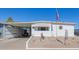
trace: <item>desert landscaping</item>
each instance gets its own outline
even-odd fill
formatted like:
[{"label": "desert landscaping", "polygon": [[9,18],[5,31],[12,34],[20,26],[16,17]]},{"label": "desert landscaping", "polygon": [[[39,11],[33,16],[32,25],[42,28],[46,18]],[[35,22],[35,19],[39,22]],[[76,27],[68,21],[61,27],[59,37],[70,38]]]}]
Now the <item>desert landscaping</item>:
[{"label": "desert landscaping", "polygon": [[79,48],[79,37],[75,36],[77,37],[71,38],[69,38],[65,40],[65,38],[58,38],[52,37],[48,38],[50,37],[44,37],[46,38],[42,39],[39,37],[34,37],[30,40],[28,45],[30,49],[31,48]]}]

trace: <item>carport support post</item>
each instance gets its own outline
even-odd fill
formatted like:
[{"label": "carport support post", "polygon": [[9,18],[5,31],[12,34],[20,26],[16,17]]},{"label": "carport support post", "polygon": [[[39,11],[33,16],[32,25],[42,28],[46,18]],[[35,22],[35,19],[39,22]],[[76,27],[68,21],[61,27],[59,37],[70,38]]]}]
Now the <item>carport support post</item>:
[{"label": "carport support post", "polygon": [[3,39],[7,39],[4,37],[6,36],[5,31],[6,27],[5,29],[5,24],[3,24]]}]

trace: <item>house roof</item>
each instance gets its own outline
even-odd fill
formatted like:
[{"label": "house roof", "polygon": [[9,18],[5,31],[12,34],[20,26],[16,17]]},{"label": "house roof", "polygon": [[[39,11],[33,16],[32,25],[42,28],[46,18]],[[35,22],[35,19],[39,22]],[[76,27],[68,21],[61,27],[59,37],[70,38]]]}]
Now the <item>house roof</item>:
[{"label": "house roof", "polygon": [[57,22],[45,21],[35,21],[33,22],[9,22],[5,23],[1,22],[1,24],[7,24],[15,26],[26,27],[31,27],[32,24],[39,23],[48,23],[55,24],[68,25],[75,25],[75,23],[67,22]]},{"label": "house roof", "polygon": [[46,23],[57,24],[68,25],[75,25],[75,23],[69,22],[58,22],[54,21],[56,22],[48,21],[36,21],[31,23]]}]

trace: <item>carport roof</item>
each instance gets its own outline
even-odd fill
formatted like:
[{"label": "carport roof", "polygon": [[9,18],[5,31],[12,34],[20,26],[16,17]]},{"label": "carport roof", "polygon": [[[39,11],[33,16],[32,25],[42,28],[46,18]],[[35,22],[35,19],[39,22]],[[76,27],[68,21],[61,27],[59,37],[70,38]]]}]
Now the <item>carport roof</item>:
[{"label": "carport roof", "polygon": [[8,22],[7,24],[14,26],[25,27],[31,27],[31,24],[33,23],[27,22]]}]

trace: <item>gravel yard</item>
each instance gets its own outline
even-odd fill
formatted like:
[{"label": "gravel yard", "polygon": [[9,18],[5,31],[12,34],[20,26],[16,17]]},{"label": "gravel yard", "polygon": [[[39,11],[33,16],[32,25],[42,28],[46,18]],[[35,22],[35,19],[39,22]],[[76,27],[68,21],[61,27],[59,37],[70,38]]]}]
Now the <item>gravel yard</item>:
[{"label": "gravel yard", "polygon": [[52,37],[47,38],[49,37],[42,39],[39,37],[33,37],[29,42],[28,44],[29,48],[79,48],[79,37],[72,38],[68,38],[66,41],[64,38],[58,38],[56,41],[56,38]]}]

